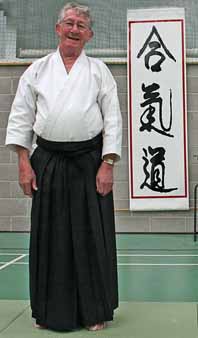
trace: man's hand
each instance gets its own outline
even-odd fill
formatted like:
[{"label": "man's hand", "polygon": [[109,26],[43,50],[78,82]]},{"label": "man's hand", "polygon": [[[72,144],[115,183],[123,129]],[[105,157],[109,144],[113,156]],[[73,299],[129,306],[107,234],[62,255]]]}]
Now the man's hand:
[{"label": "man's hand", "polygon": [[31,166],[29,158],[29,153],[27,149],[23,148],[18,146],[17,149],[18,157],[19,177],[19,184],[23,191],[26,196],[32,197],[32,190],[38,190],[36,182],[36,176]]},{"label": "man's hand", "polygon": [[107,163],[103,162],[102,163],[98,171],[96,178],[96,184],[97,192],[104,196],[109,193],[112,189],[113,185],[113,166]]}]

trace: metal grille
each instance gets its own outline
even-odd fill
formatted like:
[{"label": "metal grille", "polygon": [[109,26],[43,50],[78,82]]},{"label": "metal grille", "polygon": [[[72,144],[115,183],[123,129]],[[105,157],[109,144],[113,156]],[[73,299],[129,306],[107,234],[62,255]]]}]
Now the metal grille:
[{"label": "metal grille", "polygon": [[[65,4],[66,0],[0,0],[0,58],[3,59],[13,60],[21,58],[28,58],[39,57],[46,54],[50,51],[56,49],[57,41],[54,28],[59,10]],[[186,44],[189,51],[193,57],[198,56],[198,40],[197,36],[198,32],[198,4],[197,0],[104,0],[83,0],[79,3],[90,6],[94,19],[94,37],[87,47],[89,55],[93,55],[101,57],[121,57],[126,56],[127,42],[127,28],[126,19],[127,9],[158,7],[184,7],[186,15]]]}]

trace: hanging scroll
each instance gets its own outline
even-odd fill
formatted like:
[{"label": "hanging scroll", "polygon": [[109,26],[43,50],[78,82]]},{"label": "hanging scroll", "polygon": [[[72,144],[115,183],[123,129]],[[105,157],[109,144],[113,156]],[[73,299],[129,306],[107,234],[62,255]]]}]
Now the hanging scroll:
[{"label": "hanging scroll", "polygon": [[128,10],[128,79],[129,137],[129,172],[130,210],[168,210],[189,209],[188,178],[187,135],[186,89],[185,60],[185,27],[184,8],[153,8],[152,9]]}]

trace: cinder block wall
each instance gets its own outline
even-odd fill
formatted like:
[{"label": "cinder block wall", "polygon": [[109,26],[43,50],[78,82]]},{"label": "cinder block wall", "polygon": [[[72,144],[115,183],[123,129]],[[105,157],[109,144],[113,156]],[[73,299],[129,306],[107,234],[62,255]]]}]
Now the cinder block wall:
[{"label": "cinder block wall", "polygon": [[[115,177],[114,194],[116,214],[116,232],[193,232],[193,189],[195,184],[198,183],[198,65],[187,65],[187,87],[188,133],[189,166],[190,194],[190,211],[132,212],[129,211],[128,196],[128,166],[127,113],[127,69],[126,65],[108,65],[117,82],[120,102],[123,118],[123,153],[122,160],[115,166]],[[17,158],[15,154],[7,150],[4,145],[7,122],[11,106],[16,90],[19,78],[26,68],[26,66],[2,66],[0,68],[0,231],[29,231],[30,227],[30,223],[29,219],[31,204],[31,199],[24,197],[18,185],[17,162]]]}]

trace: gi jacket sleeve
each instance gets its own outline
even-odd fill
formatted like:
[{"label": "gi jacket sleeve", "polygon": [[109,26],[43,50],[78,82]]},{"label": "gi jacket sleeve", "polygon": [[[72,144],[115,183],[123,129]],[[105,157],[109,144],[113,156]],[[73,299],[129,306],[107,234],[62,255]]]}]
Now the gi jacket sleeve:
[{"label": "gi jacket sleeve", "polygon": [[34,90],[33,81],[33,75],[31,69],[31,65],[25,72],[20,79],[18,87],[15,98],[12,105],[11,112],[9,117],[7,131],[6,140],[5,144],[13,150],[15,151],[16,145],[19,145],[30,150],[32,146],[33,130],[33,126],[35,121],[36,107],[36,94]]},{"label": "gi jacket sleeve", "polygon": [[102,113],[104,126],[103,131],[103,147],[102,156],[112,153],[116,154],[117,156],[116,160],[118,161],[121,157],[122,137],[122,120],[118,98],[117,90],[117,86],[115,81],[111,73],[105,64],[103,64],[102,71],[102,79],[100,92],[98,98],[99,105]]}]

